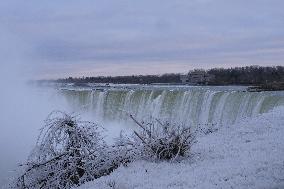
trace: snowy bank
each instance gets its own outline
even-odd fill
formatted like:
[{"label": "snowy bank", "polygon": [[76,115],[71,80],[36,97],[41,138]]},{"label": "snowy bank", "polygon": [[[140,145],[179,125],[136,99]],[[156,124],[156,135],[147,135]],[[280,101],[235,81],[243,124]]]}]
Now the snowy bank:
[{"label": "snowy bank", "polygon": [[190,158],[179,163],[171,163],[165,162],[157,163],[141,161],[132,163],[127,167],[121,167],[114,171],[111,175],[100,178],[94,181],[81,186],[77,189],[109,189],[113,188],[118,189],[163,189],[167,188],[176,189],[188,189],[193,188],[197,189],[218,188],[250,188],[261,189],[284,188],[284,107],[280,107],[268,113],[249,119],[243,120],[233,125],[220,128],[217,132],[198,137],[198,141],[192,148],[192,154]]}]

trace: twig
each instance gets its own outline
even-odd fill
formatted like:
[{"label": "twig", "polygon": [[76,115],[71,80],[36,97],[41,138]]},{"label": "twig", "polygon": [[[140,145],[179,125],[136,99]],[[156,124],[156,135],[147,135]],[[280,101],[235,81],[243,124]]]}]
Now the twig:
[{"label": "twig", "polygon": [[145,144],[147,144],[145,140],[135,131],[134,130],[134,134]]},{"label": "twig", "polygon": [[23,176],[27,174],[26,173],[30,171],[35,168],[46,165],[47,164],[51,162],[59,159],[64,156],[69,154],[69,152],[67,153],[65,153],[58,156],[47,161],[43,163],[33,165],[31,168],[27,169],[25,173],[24,172]]},{"label": "twig", "polygon": [[155,119],[162,127],[166,127],[164,125],[159,119],[155,118]]},{"label": "twig", "polygon": [[153,138],[151,134],[151,131],[147,130],[143,125],[134,118],[132,114],[129,114],[130,118],[139,126],[148,134],[150,138]]}]

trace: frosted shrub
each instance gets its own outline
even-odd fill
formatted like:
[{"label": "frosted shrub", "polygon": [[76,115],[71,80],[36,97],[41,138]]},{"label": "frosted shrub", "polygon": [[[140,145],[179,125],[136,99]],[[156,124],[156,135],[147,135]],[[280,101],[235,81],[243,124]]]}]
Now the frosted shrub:
[{"label": "frosted shrub", "polygon": [[130,116],[140,128],[139,132],[135,130],[132,136],[121,135],[113,146],[107,146],[104,141],[101,135],[102,131],[98,125],[92,122],[82,121],[77,117],[58,111],[51,113],[45,121],[45,123],[38,138],[36,146],[30,155],[26,164],[23,165],[23,172],[14,183],[12,187],[22,189],[27,188],[32,189],[43,188],[41,189],[56,188],[70,188],[109,174],[121,165],[126,165],[129,163],[141,158],[150,159],[170,160],[180,156],[184,156],[189,152],[195,136],[191,132],[190,128],[183,126],[178,126],[167,123],[163,123],[158,120],[153,120],[146,124],[140,123],[131,115]]},{"label": "frosted shrub", "polygon": [[133,149],[134,154],[146,158],[153,158],[163,160],[172,160],[178,157],[183,157],[187,155],[195,139],[194,135],[189,127],[174,124],[170,124],[169,122],[162,123],[159,119],[153,119],[147,123],[141,123],[136,120],[131,114],[130,116],[141,129],[138,131],[134,131],[134,134],[132,138],[124,139],[126,145]]},{"label": "frosted shrub", "polygon": [[100,127],[94,123],[79,120],[76,116],[72,116],[65,113],[57,111],[58,112],[52,112],[45,121],[45,124],[38,139],[36,147],[30,155],[27,162],[24,166],[24,172],[18,179],[15,184],[15,188],[66,188],[72,187],[94,179],[100,176],[108,169],[103,161],[106,146],[100,133],[101,133]]}]

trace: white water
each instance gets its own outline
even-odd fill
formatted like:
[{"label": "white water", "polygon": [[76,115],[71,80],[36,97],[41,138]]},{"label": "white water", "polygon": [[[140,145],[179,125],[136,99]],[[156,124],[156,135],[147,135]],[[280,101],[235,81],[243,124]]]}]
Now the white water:
[{"label": "white water", "polygon": [[61,90],[60,92],[66,99],[69,104],[76,112],[81,110],[88,112],[98,120],[103,121],[111,121],[123,123],[130,121],[128,116],[125,111],[133,114],[139,119],[146,119],[151,116],[172,122],[178,122],[183,124],[192,125],[202,124],[205,125],[215,125],[232,124],[246,117],[250,117],[267,112],[276,107],[284,105],[284,96],[283,92],[245,92],[241,90],[213,87],[206,88],[198,87],[181,88],[173,87],[162,88],[157,87],[148,88],[142,87],[125,89],[121,88],[103,90],[105,91],[88,89],[80,90]]}]

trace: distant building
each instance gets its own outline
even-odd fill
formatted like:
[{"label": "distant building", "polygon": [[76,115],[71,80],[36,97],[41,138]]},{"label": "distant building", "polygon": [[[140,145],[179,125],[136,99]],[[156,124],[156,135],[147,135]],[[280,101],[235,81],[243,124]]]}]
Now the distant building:
[{"label": "distant building", "polygon": [[183,83],[189,83],[188,75],[180,75],[180,79],[182,82]]},{"label": "distant building", "polygon": [[186,75],[182,75],[180,76],[180,80],[181,80],[183,84],[206,84],[214,79],[214,75],[210,74],[209,74],[204,70],[195,70],[190,72]]}]

